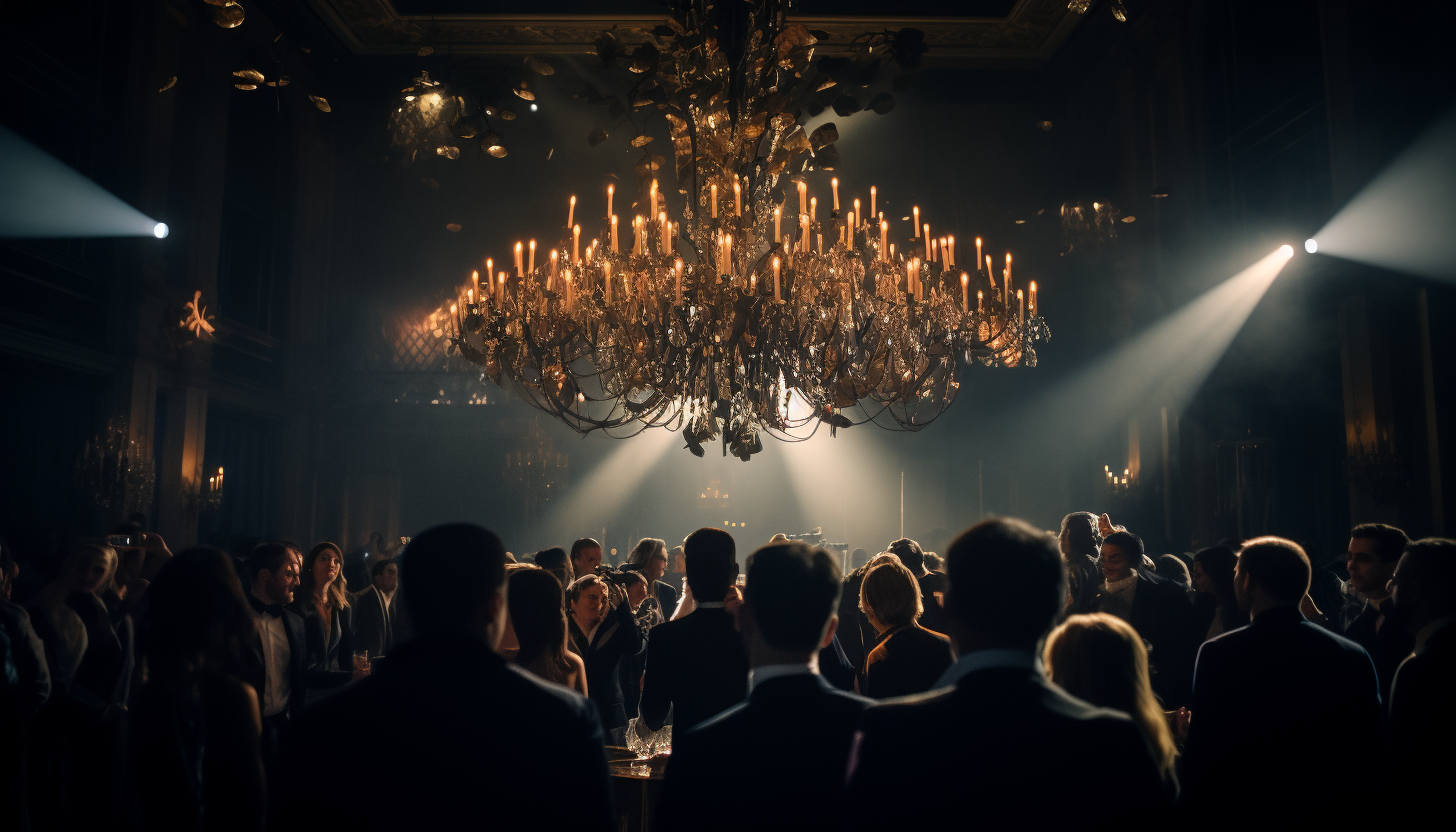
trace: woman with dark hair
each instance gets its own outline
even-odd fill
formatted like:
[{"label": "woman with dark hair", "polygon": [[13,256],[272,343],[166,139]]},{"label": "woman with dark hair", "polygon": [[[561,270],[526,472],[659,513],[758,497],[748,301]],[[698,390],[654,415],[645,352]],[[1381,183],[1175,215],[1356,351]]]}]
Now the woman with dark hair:
[{"label": "woman with dark hair", "polygon": [[560,583],[550,571],[534,567],[523,567],[509,572],[507,590],[509,617],[519,647],[511,661],[541,678],[573,689],[584,695],[588,693],[585,666],[581,657],[567,649],[567,628],[564,593]]},{"label": "woman with dark hair", "polygon": [[943,635],[923,628],[917,622],[924,610],[919,584],[908,568],[893,555],[875,565],[865,574],[860,591],[860,609],[876,632],[877,638],[866,658],[861,694],[879,699],[914,694],[930,690],[953,661],[949,639]]},{"label": "woman with dark hair", "polygon": [[1238,556],[1228,547],[1216,546],[1201,550],[1195,555],[1191,575],[1191,582],[1196,594],[1194,600],[1195,632],[1204,634],[1201,640],[1205,641],[1230,630],[1239,628],[1249,623],[1248,615],[1240,609],[1234,590],[1234,570]]},{"label": "woman with dark hair", "polygon": [[335,688],[368,674],[367,659],[354,656],[353,615],[342,571],[343,557],[341,548],[330,542],[322,542],[315,545],[304,558],[300,574],[300,585],[290,609],[302,617],[305,623],[306,679],[311,701],[321,696],[323,691]]},{"label": "woman with dark hair", "polygon": [[253,618],[228,555],[215,549],[195,548],[181,552],[165,564],[151,584],[139,636],[147,678],[134,711],[130,767],[136,824],[139,829],[208,830],[258,830],[262,826],[266,793],[261,751],[261,717],[257,692],[240,678],[247,646],[257,637]]},{"label": "woman with dark hair", "polygon": [[1096,589],[1103,579],[1097,561],[1099,553],[1098,517],[1090,512],[1074,512],[1064,517],[1058,537],[1059,548],[1067,568],[1071,612],[1089,611],[1095,607]]},{"label": "woman with dark hair", "polygon": [[31,807],[39,827],[104,828],[114,825],[122,731],[134,665],[131,619],[123,614],[115,623],[102,598],[111,587],[119,559],[113,547],[96,543],[84,543],[68,549],[60,573],[36,597],[28,612],[43,643],[53,685],[52,695],[37,717],[34,733],[34,775],[38,796]]},{"label": "woman with dark hair", "polygon": [[1053,682],[1074,696],[1094,705],[1127,713],[1143,729],[1170,790],[1177,791],[1174,767],[1177,750],[1167,718],[1152,691],[1147,650],[1142,639],[1130,624],[1105,612],[1073,616],[1052,631],[1045,643],[1043,658],[1048,676]]}]

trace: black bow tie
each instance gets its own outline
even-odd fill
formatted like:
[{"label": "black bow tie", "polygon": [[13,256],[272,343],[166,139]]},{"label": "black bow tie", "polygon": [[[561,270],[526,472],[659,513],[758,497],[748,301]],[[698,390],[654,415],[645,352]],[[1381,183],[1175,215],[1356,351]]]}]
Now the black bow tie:
[{"label": "black bow tie", "polygon": [[248,597],[251,606],[260,614],[265,614],[273,618],[278,618],[282,615],[283,609],[282,605],[274,604],[266,604],[249,592]]}]

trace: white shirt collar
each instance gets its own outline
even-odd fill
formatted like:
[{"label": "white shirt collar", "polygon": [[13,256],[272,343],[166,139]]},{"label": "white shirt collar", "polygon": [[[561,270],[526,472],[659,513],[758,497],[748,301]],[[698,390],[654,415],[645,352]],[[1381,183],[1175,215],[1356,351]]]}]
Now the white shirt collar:
[{"label": "white shirt collar", "polygon": [[816,667],[811,664],[776,664],[751,668],[748,675],[748,689],[751,694],[755,686],[776,678],[799,675],[814,675],[818,672]]},{"label": "white shirt collar", "polygon": [[972,652],[961,657],[945,671],[933,687],[938,688],[956,685],[962,678],[976,671],[997,668],[1012,668],[1033,670],[1039,674],[1044,673],[1040,658],[1030,651],[1015,649],[986,649]]}]

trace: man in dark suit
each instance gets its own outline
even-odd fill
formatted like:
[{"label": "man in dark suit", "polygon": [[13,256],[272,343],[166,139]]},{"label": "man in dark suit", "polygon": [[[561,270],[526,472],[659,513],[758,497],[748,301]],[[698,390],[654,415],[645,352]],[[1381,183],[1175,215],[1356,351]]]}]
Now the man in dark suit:
[{"label": "man in dark suit", "polygon": [[961,535],[947,550],[949,634],[959,657],[934,691],[876,706],[865,713],[849,765],[846,818],[849,828],[879,832],[912,824],[918,828],[1020,828],[1073,829],[1102,824],[1124,830],[1162,827],[1171,811],[1171,799],[1143,733],[1124,713],[1093,707],[1052,685],[1045,676],[1036,651],[1065,602],[1066,576],[1056,544],[1039,530],[1017,519],[986,520]]},{"label": "man in dark suit", "polygon": [[918,542],[908,538],[902,538],[891,543],[887,550],[896,555],[916,579],[922,598],[923,612],[918,622],[921,627],[944,635],[948,622],[944,609],[944,599],[948,586],[948,579],[944,574],[929,571],[925,565],[924,553]]},{"label": "man in dark suit", "polygon": [[620,665],[642,651],[644,641],[623,588],[597,575],[589,574],[576,579],[566,590],[568,610],[568,647],[583,659],[586,668],[588,694],[598,708],[602,721],[614,744],[622,744],[622,731],[627,723],[623,690],[620,683]]},{"label": "man in dark suit", "polygon": [[[854,730],[870,700],[835,690],[816,670],[817,652],[832,641],[840,570],[833,554],[797,542],[760,548],[752,557],[738,622],[751,664],[748,699],[675,738],[655,826],[662,830],[762,830],[837,829],[841,823],[843,775]],[[732,795],[733,811],[722,811],[724,795]]]},{"label": "man in dark suit", "polygon": [[1398,623],[1390,621],[1392,608],[1389,585],[1399,560],[1410,540],[1402,530],[1385,524],[1367,523],[1352,528],[1346,559],[1350,587],[1364,599],[1359,612],[1343,630],[1344,636],[1365,648],[1374,663],[1381,685],[1382,697],[1387,700],[1392,682],[1398,667],[1412,651],[1414,636]]},{"label": "man in dark suit", "polygon": [[[431,529],[413,538],[402,557],[402,588],[416,634],[372,675],[313,707],[294,726],[273,820],[279,829],[401,830],[415,828],[449,829],[484,826],[502,829],[554,828],[606,831],[612,824],[610,787],[601,725],[589,700],[561,686],[543,682],[495,653],[505,625],[505,552],[498,537],[473,524],[449,524]],[[360,732],[356,726],[388,714],[389,730]],[[388,789],[359,772],[392,771]],[[523,771],[550,772],[550,776],[521,777]]]},{"label": "man in dark suit", "polygon": [[359,593],[354,602],[355,611],[354,620],[355,631],[353,642],[356,650],[367,650],[370,659],[388,655],[394,642],[394,621],[398,614],[397,592],[398,586],[398,566],[393,559],[380,559],[370,567],[371,585]]},{"label": "man in dark suit", "polygon": [[747,691],[748,657],[724,601],[738,574],[734,541],[728,533],[712,528],[700,528],[684,540],[687,582],[697,607],[691,614],[655,627],[651,634],[639,710],[642,724],[655,731],[667,723],[670,709],[675,732],[689,729],[744,699]]},{"label": "man in dark suit", "polygon": [[299,585],[300,554],[285,543],[261,543],[252,551],[246,562],[248,592],[247,599],[253,611],[258,637],[252,644],[248,656],[248,681],[257,693],[263,724],[263,748],[266,762],[271,765],[276,756],[278,737],[289,721],[301,713],[307,698],[306,670],[307,652],[304,620],[284,606],[292,602],[295,590]]},{"label": "man in dark suit", "polygon": [[1374,821],[1375,802],[1350,799],[1350,742],[1377,744],[1380,733],[1380,698],[1376,672],[1364,648],[1305,619],[1298,607],[1309,588],[1311,569],[1307,556],[1297,544],[1278,537],[1263,537],[1245,543],[1235,569],[1235,590],[1240,606],[1251,613],[1252,623],[1206,641],[1199,651],[1195,673],[1191,720],[1182,770],[1185,818],[1195,827],[1226,828],[1247,823],[1251,806],[1256,808],[1263,825],[1308,828],[1357,827]]},{"label": "man in dark suit", "polygon": [[1456,540],[1430,538],[1410,543],[1397,565],[1391,583],[1392,597],[1399,620],[1413,636],[1413,653],[1398,667],[1392,687],[1390,705],[1391,764],[1396,798],[1385,803],[1392,810],[1387,820],[1393,827],[1417,828],[1449,813],[1447,794],[1456,774],[1450,750],[1456,746],[1456,712],[1450,707],[1451,692],[1456,689]]},{"label": "man in dark suit", "polygon": [[1152,686],[1165,708],[1172,709],[1186,705],[1189,697],[1193,663],[1196,650],[1191,599],[1181,587],[1156,574],[1153,569],[1140,568],[1144,561],[1144,547],[1140,538],[1127,531],[1114,531],[1102,542],[1100,564],[1104,580],[1096,592],[1096,611],[1112,614],[1128,622],[1149,645],[1149,660]]}]

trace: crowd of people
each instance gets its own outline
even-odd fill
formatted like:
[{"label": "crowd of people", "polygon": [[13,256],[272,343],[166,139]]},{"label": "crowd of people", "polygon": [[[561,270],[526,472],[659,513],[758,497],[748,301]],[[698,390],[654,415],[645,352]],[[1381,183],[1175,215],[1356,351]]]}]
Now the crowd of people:
[{"label": "crowd of people", "polygon": [[1361,524],[1351,531],[1343,576],[1315,566],[1296,542],[1269,536],[1161,558],[1107,516],[1073,512],[1053,534],[1013,519],[987,519],[964,532],[939,556],[907,538],[849,558],[779,535],[750,554],[724,529],[700,528],[676,547],[647,537],[614,567],[591,537],[517,559],[490,530],[466,523],[433,527],[366,567],[367,585],[352,589],[340,546],[263,542],[240,560],[205,546],[172,553],[159,536],[135,524],[67,549],[53,578],[17,595],[17,560],[0,544],[0,776],[0,828],[22,830],[392,829],[472,822],[503,828],[607,829],[616,825],[606,749],[673,728],[660,799],[649,811],[654,829],[885,829],[910,823],[1202,829],[1244,824],[1443,826],[1442,788],[1452,782],[1456,719],[1446,704],[1456,647],[1456,541],[1409,538],[1391,525]]}]

